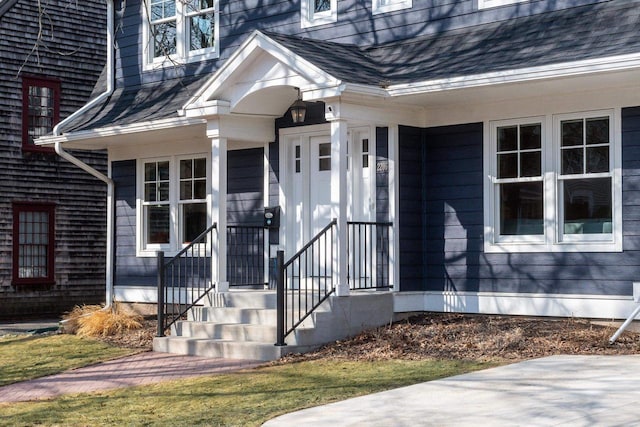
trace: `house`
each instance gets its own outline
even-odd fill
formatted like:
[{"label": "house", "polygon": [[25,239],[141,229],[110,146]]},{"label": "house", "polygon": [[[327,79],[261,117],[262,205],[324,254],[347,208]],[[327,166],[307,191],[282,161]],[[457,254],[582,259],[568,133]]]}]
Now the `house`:
[{"label": "house", "polygon": [[[34,140],[52,131],[57,122],[83,106],[90,99],[93,88],[103,69],[105,60],[105,5],[100,1],[86,1],[81,8],[74,2],[63,0],[0,0],[0,7],[0,179],[0,317],[13,317],[29,315],[59,314],[77,304],[93,304],[104,300],[106,219],[106,185],[61,158],[50,148],[35,145]],[[95,168],[105,171],[107,166],[105,152],[85,151],[77,155],[85,162]]]},{"label": "house", "polygon": [[[113,244],[113,294],[117,300],[174,306],[195,301],[206,307],[188,312],[190,322],[177,322],[172,334],[183,335],[181,351],[192,352],[219,331],[193,325],[231,322],[219,310],[230,306],[257,325],[272,322],[246,306],[250,287],[272,287],[275,275],[287,295],[279,299],[278,344],[297,322],[306,327],[306,309],[330,300],[331,307],[314,318],[326,331],[345,323],[354,328],[386,323],[396,313],[424,311],[622,318],[634,308],[631,283],[640,276],[638,187],[640,183],[640,7],[637,1],[517,0],[226,1],[132,0],[110,4],[116,25],[113,82],[101,99],[78,114],[60,134],[38,142],[70,149],[108,150],[115,213],[109,222],[109,239]],[[158,250],[169,257],[185,250],[178,261],[157,260]],[[168,280],[176,287],[158,294],[156,284]]]}]

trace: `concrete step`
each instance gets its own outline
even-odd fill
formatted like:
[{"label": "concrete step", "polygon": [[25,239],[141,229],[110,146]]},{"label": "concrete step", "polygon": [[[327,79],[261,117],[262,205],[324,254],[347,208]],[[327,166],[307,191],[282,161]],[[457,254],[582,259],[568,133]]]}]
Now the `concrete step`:
[{"label": "concrete step", "polygon": [[273,309],[251,308],[221,307],[193,307],[189,312],[187,316],[187,320],[197,322],[210,322],[228,324],[232,323],[241,324],[249,324],[276,325],[277,319],[277,310]]},{"label": "concrete step", "polygon": [[296,346],[290,345],[279,347],[271,343],[242,342],[226,340],[219,340],[185,337],[171,337],[158,337],[154,338],[153,346],[154,351],[195,356],[215,358],[225,358],[268,361],[275,360],[286,354],[293,353],[300,353],[310,351],[318,346]]},{"label": "concrete step", "polygon": [[175,328],[172,334],[185,337],[209,339],[216,339],[257,342],[275,343],[276,339],[276,325],[252,324],[223,323],[207,322],[196,322],[182,321],[176,323]]},{"label": "concrete step", "polygon": [[[218,294],[212,293],[205,298],[205,306],[212,307],[231,307],[252,308],[277,309],[277,296],[276,292],[271,290],[259,291],[249,291],[235,290],[233,291]],[[305,304],[310,306],[320,300],[320,296],[312,290],[311,291],[298,293],[293,296],[287,294],[287,304],[290,306],[299,304],[304,306]]]},{"label": "concrete step", "polygon": [[[277,327],[272,325],[240,324],[226,324],[210,322],[198,322],[180,321],[175,324],[172,330],[172,336],[177,336],[194,338],[252,342],[259,342],[271,344],[276,343]],[[286,338],[287,345],[314,345],[320,333],[316,328],[308,327],[299,327]]]},{"label": "concrete step", "polygon": [[205,306],[216,307],[241,307],[264,308],[276,309],[276,292],[267,290],[265,291],[258,291],[254,290],[250,291],[244,290],[234,290],[229,292],[219,293],[210,293],[205,299]]},{"label": "concrete step", "polygon": [[[253,324],[273,326],[277,326],[277,310],[273,309],[251,308],[221,307],[193,307],[187,314],[187,320],[195,322],[207,322],[229,324]],[[302,327],[313,327],[317,316],[324,316],[330,313],[330,307],[325,307],[321,306],[302,322]],[[297,317],[299,311],[287,310],[287,319],[291,319],[294,315],[290,314],[293,311]]]}]

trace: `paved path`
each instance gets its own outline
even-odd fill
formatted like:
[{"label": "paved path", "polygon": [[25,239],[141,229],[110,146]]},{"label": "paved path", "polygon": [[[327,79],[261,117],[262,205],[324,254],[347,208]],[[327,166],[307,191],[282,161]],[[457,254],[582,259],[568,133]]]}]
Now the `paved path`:
[{"label": "paved path", "polygon": [[374,427],[431,426],[571,426],[640,426],[640,356],[553,356],[415,385],[352,399],[288,414],[266,422],[263,427],[311,426],[315,427],[360,426]]},{"label": "paved path", "polygon": [[59,374],[28,381],[0,387],[0,402],[15,402],[51,398],[64,394],[90,392],[155,383],[168,380],[212,374],[218,374],[257,366],[263,362],[253,361],[225,359],[214,359],[153,352],[147,352],[69,371]]}]

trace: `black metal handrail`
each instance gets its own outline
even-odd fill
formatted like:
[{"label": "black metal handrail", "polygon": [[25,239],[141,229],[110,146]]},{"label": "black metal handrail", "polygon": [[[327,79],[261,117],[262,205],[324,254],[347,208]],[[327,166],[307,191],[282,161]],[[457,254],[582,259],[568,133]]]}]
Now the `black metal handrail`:
[{"label": "black metal handrail", "polygon": [[389,232],[392,222],[349,221],[347,225],[348,231],[347,247],[348,259],[348,270],[347,279],[351,290],[388,288],[391,286],[389,276]]},{"label": "black metal handrail", "polygon": [[213,244],[213,234],[218,225],[214,223],[191,242],[177,254],[166,262],[163,251],[157,252],[158,294],[157,336],[162,337],[170,326],[184,316],[190,308],[197,304],[204,296],[214,288],[211,266],[211,259]]},{"label": "black metal handrail", "polygon": [[264,286],[267,281],[265,275],[265,238],[267,231],[264,226],[252,225],[229,225],[227,228],[227,278],[230,287],[253,286]]},{"label": "black metal handrail", "polygon": [[284,251],[277,251],[277,338],[275,345],[280,346],[286,345],[285,338],[292,332],[323,302],[336,290],[333,281],[333,253],[337,221],[335,218],[301,249],[286,262],[284,260]]}]

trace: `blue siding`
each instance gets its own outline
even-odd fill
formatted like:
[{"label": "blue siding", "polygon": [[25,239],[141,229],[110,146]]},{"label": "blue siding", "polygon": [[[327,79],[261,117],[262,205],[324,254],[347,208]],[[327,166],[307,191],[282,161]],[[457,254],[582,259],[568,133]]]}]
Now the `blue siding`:
[{"label": "blue siding", "polygon": [[136,160],[131,160],[112,162],[112,176],[115,186],[115,208],[116,212],[115,233],[115,245],[116,249],[114,282],[116,286],[141,285],[156,285],[157,271],[155,258],[141,257],[136,257]]},{"label": "blue siding", "polygon": [[228,162],[227,205],[227,220],[229,225],[262,225],[264,210],[264,148],[229,151],[227,155]]},{"label": "blue siding", "polygon": [[[623,175],[623,215],[624,253],[531,253],[489,254],[483,253],[482,155],[482,124],[474,124],[425,129],[420,139],[415,129],[402,129],[400,142],[400,188],[401,290],[440,290],[501,292],[627,295],[631,293],[631,281],[640,279],[640,259],[637,252],[640,245],[640,206],[638,190],[640,186],[640,107],[622,109]],[[417,235],[424,235],[424,240],[417,239]]]},{"label": "blue siding", "polygon": [[399,181],[400,185],[399,192],[399,239],[401,243],[400,248],[400,287],[401,291],[423,290],[425,274],[423,224],[423,178],[424,174],[423,153],[424,144],[421,130],[416,128],[400,127],[399,132]]},{"label": "blue siding", "polygon": [[376,130],[376,211],[376,221],[385,222],[389,220],[389,213],[390,209],[389,204],[389,174],[388,169],[378,169],[377,166],[380,163],[388,165],[388,127],[377,127]]}]

